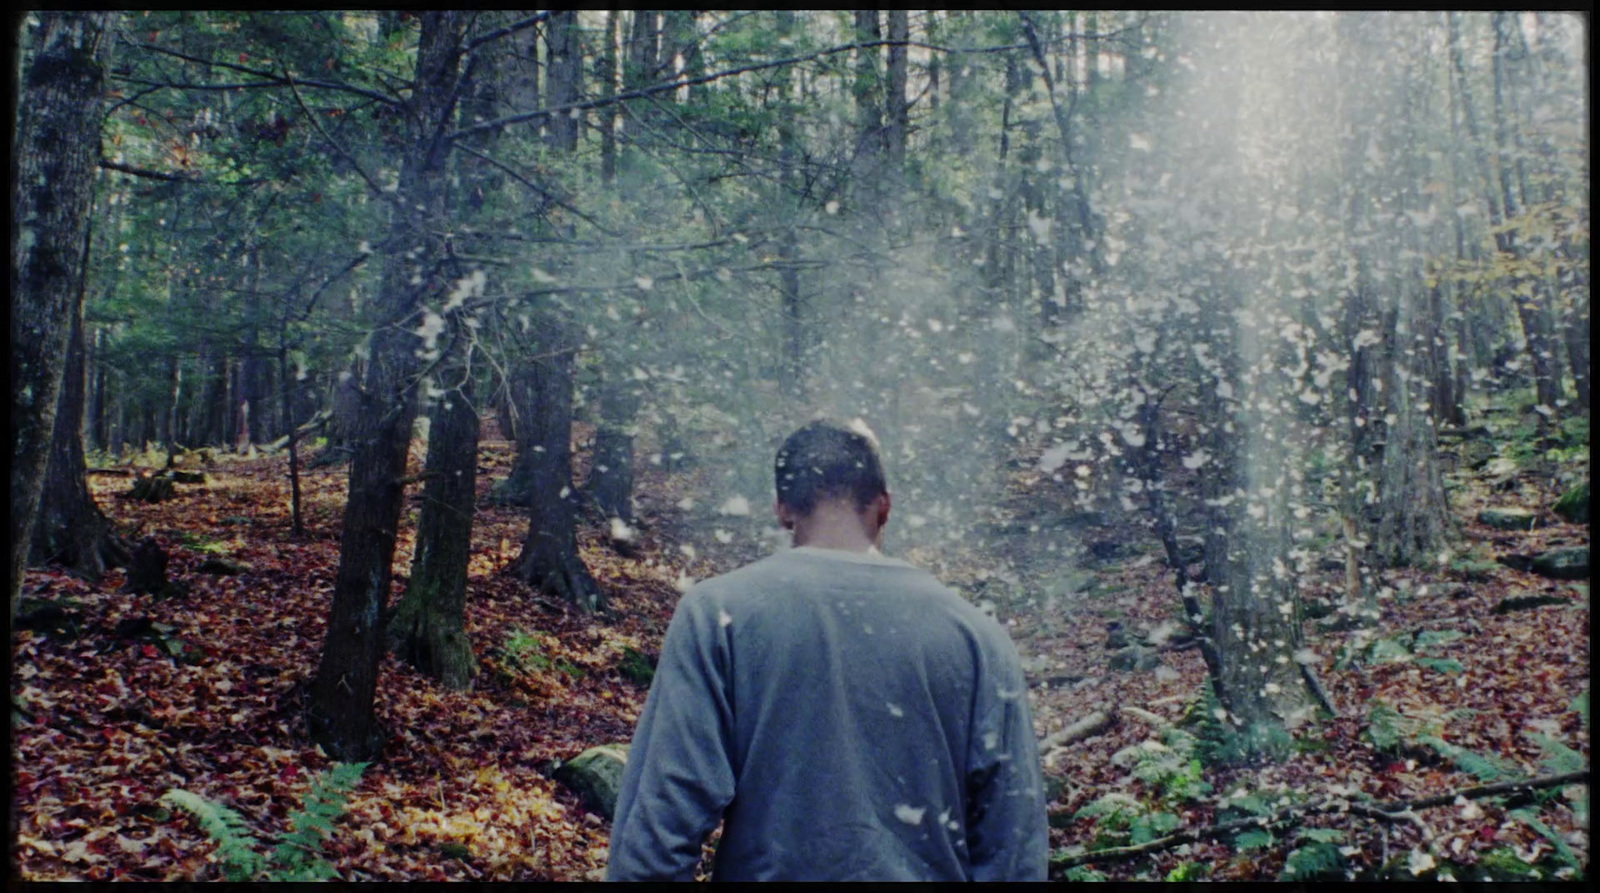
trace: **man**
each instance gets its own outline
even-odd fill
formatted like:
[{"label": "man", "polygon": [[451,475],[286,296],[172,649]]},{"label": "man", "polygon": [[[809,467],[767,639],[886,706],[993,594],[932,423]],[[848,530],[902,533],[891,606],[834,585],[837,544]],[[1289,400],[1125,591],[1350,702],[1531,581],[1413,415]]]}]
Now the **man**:
[{"label": "man", "polygon": [[922,571],[877,551],[891,504],[878,451],[866,426],[817,421],[791,434],[776,456],[777,514],[795,547],[694,587],[681,600],[667,631],[656,675],[633,740],[613,825],[608,880],[692,879],[705,838],[721,817],[725,822],[712,874],[718,880],[1044,880],[1047,860],[1047,828],[1042,783],[1024,678],[1015,649],[1000,625]]}]

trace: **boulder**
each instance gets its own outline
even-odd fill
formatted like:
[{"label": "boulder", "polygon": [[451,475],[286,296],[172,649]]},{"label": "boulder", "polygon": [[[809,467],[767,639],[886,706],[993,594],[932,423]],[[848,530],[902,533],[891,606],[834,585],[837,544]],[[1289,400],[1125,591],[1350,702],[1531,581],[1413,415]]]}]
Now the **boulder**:
[{"label": "boulder", "polygon": [[1557,580],[1577,580],[1588,579],[1590,575],[1588,546],[1559,548],[1544,552],[1533,559],[1530,570],[1536,574]]},{"label": "boulder", "polygon": [[1146,672],[1154,669],[1162,663],[1159,653],[1144,648],[1138,645],[1133,645],[1113,653],[1110,659],[1110,665],[1112,669],[1130,672]]},{"label": "boulder", "polygon": [[1590,518],[1589,510],[1590,490],[1590,482],[1587,480],[1567,491],[1552,507],[1553,512],[1567,521],[1572,523],[1587,524]]},{"label": "boulder", "polygon": [[1494,507],[1485,509],[1477,516],[1480,522],[1495,529],[1509,531],[1526,531],[1538,526],[1538,514],[1528,509],[1513,507]]},{"label": "boulder", "polygon": [[619,743],[589,748],[554,771],[555,779],[574,791],[588,808],[603,815],[608,821],[613,819],[629,749],[629,743]]}]

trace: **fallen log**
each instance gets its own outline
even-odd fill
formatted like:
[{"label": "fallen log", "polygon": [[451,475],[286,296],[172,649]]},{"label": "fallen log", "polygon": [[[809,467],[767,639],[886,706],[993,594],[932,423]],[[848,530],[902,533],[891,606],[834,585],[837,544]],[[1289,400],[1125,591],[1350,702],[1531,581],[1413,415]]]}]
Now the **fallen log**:
[{"label": "fallen log", "polygon": [[1113,709],[1108,711],[1096,711],[1064,728],[1045,737],[1039,743],[1039,751],[1043,752],[1057,746],[1062,746],[1094,736],[1109,727],[1116,719],[1116,711]]},{"label": "fallen log", "polygon": [[1328,798],[1315,802],[1287,807],[1270,815],[1250,817],[1204,828],[1190,829],[1140,844],[1051,858],[1051,870],[1062,870],[1084,864],[1125,861],[1185,844],[1213,839],[1253,828],[1260,828],[1287,823],[1297,824],[1309,816],[1330,813],[1349,813],[1389,823],[1414,821],[1414,810],[1453,804],[1459,799],[1471,800],[1589,782],[1589,770],[1575,772],[1473,787],[1431,797],[1383,803],[1352,801],[1345,798]]}]

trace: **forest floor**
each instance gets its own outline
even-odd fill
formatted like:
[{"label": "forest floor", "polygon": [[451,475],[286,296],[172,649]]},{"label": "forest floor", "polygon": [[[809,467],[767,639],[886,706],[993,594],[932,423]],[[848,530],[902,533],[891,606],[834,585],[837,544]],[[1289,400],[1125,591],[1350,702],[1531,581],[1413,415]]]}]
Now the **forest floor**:
[{"label": "forest floor", "polygon": [[[12,876],[30,880],[221,880],[216,847],[193,817],[158,801],[174,787],[235,807],[259,841],[277,840],[327,758],[307,738],[299,709],[320,652],[337,560],[345,468],[304,474],[307,537],[290,535],[284,458],[220,459],[203,485],[180,485],[178,498],[154,505],[120,498],[130,479],[96,474],[90,481],[103,507],[125,534],[154,537],[172,556],[168,574],[189,592],[169,599],[123,592],[121,570],[95,584],[49,569],[28,572],[24,597],[65,606],[73,622],[63,631],[17,630],[12,639]],[[1178,618],[1171,577],[1147,532],[1124,531],[1127,556],[1094,568],[1094,585],[1048,606],[1020,598],[994,606],[1017,642],[1034,684],[1035,727],[1042,737],[1100,710],[1113,717],[1104,731],[1044,754],[1048,774],[1062,781],[1051,808],[1053,849],[1068,853],[1212,824],[1229,793],[1268,807],[1360,792],[1381,801],[1408,800],[1476,786],[1491,773],[1541,775],[1553,738],[1588,765],[1589,598],[1587,582],[1553,582],[1491,561],[1498,555],[1589,543],[1588,526],[1559,523],[1517,534],[1488,529],[1475,519],[1483,505],[1522,505],[1548,515],[1550,482],[1503,475],[1496,494],[1486,474],[1460,476],[1453,498],[1460,529],[1459,557],[1436,568],[1384,571],[1376,624],[1336,632],[1305,624],[1316,668],[1341,716],[1299,728],[1290,756],[1272,764],[1205,769],[1210,794],[1187,790],[1143,760],[1159,748],[1126,749],[1162,737],[1195,706],[1206,672],[1197,650],[1163,652],[1160,666],[1137,674],[1110,669],[1105,622],[1116,618],[1133,635],[1159,635]],[[693,472],[668,475],[640,463],[641,540],[634,558],[618,556],[594,523],[579,534],[584,559],[611,599],[607,614],[589,618],[539,596],[504,572],[518,553],[527,523],[517,509],[482,505],[474,526],[467,623],[482,668],[470,693],[447,693],[391,657],[383,665],[376,708],[391,737],[383,756],[366,770],[326,851],[345,880],[598,880],[606,863],[608,824],[546,773],[591,745],[628,740],[646,691],[622,670],[627,648],[654,655],[685,577],[703,578],[755,557],[757,546],[722,545],[699,529],[688,494],[705,491]],[[1395,825],[1339,813],[1312,817],[1269,843],[1208,840],[1092,867],[1111,879],[1277,879],[1293,853],[1321,850],[1336,872],[1361,873],[1397,859],[1415,875],[1444,864],[1535,865],[1549,877],[1570,857],[1588,865],[1587,788],[1572,786],[1540,797],[1537,814],[1511,815],[1519,804],[1479,800],[1426,809]],[[1374,735],[1374,708],[1393,707],[1409,740],[1435,734],[1468,756]],[[944,556],[943,573],[953,585],[972,588],[988,555]],[[510,444],[485,442],[479,492],[510,470]],[[1123,820],[1074,816],[1108,794],[1125,794]],[[1308,599],[1336,594],[1343,572],[1329,570],[1302,582]],[[1551,604],[1499,614],[1506,597],[1552,595]],[[201,569],[219,555],[246,564],[242,574],[216,574]],[[408,528],[395,563],[402,586],[411,558]]]}]

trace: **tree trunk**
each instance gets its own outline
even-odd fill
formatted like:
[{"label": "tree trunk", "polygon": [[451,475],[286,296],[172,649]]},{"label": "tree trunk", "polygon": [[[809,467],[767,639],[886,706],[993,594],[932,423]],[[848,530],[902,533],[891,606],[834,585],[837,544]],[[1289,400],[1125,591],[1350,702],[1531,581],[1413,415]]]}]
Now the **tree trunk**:
[{"label": "tree trunk", "polygon": [[91,580],[99,580],[107,568],[125,566],[129,557],[127,545],[118,538],[88,489],[86,461],[81,433],[86,399],[86,354],[81,303],[74,310],[62,386],[54,427],[50,458],[42,491],[38,518],[32,533],[31,562],[37,564],[53,563],[66,567]]},{"label": "tree trunk", "polygon": [[414,91],[408,102],[409,151],[400,161],[399,198],[393,205],[388,245],[395,246],[385,255],[377,314],[352,443],[349,486],[331,611],[307,717],[312,736],[335,760],[369,760],[381,753],[384,737],[374,711],[374,695],[386,637],[382,622],[391,582],[393,553],[404,500],[403,476],[416,408],[417,340],[407,324],[425,297],[438,296],[446,285],[437,266],[445,260],[442,240],[433,233],[435,221],[446,219],[444,183],[449,145],[441,139],[453,117],[461,43],[471,13],[422,12]]},{"label": "tree trunk", "polygon": [[401,659],[451,690],[466,690],[477,671],[476,660],[465,627],[466,588],[474,512],[479,424],[472,376],[465,362],[453,362],[444,374],[460,378],[460,385],[439,398],[432,408],[422,501],[410,580],[388,623],[389,646]]},{"label": "tree trunk", "polygon": [[603,385],[600,401],[600,421],[596,433],[593,461],[586,489],[597,507],[608,516],[630,521],[633,517],[632,496],[634,481],[633,460],[634,432],[639,405],[639,397],[621,369],[614,363]]},{"label": "tree trunk", "polygon": [[13,449],[11,476],[10,576],[8,580],[10,615],[14,621],[52,443],[74,306],[82,301],[95,176],[100,159],[101,97],[116,13],[38,11],[34,60],[23,79],[15,137],[11,293],[11,361]]},{"label": "tree trunk", "polygon": [[[621,40],[621,11],[613,6],[607,13],[604,49],[597,63],[597,78],[600,83],[601,97],[608,100],[615,96],[619,62],[619,44]],[[614,183],[616,175],[616,143],[615,132],[617,113],[613,106],[605,106],[597,110],[601,145],[601,182],[608,185]]]},{"label": "tree trunk", "polygon": [[[1537,402],[1553,411],[1566,404],[1549,312],[1543,283],[1521,272],[1511,277],[1511,296],[1524,332],[1526,347],[1532,367]],[[1520,27],[1508,12],[1495,12],[1494,19],[1493,85],[1495,120],[1495,169],[1505,221],[1510,224],[1520,216],[1523,205],[1513,184],[1512,131],[1521,126],[1521,121],[1514,121],[1506,99],[1507,56],[1511,49],[1511,30]],[[1516,261],[1521,261],[1525,253],[1514,230],[1508,229],[1496,238],[1501,250]]]},{"label": "tree trunk", "polygon": [[517,458],[512,477],[525,483],[530,515],[529,532],[516,568],[519,577],[542,591],[566,599],[584,611],[595,611],[604,606],[603,595],[579,556],[576,537],[576,494],[572,485],[571,437],[574,355],[563,328],[547,310],[542,319],[534,356],[513,372],[513,398],[517,400],[518,418]]},{"label": "tree trunk", "polygon": [[[546,35],[548,51],[547,107],[551,108],[571,105],[580,101],[582,82],[582,54],[579,36],[577,11],[566,10],[552,13]],[[558,112],[547,120],[546,140],[553,148],[569,151],[576,149],[583,115]]]},{"label": "tree trunk", "polygon": [[[907,96],[908,78],[908,47],[904,45],[888,47],[888,74],[887,115],[888,123],[885,135],[885,144],[889,169],[892,177],[898,177],[904,172],[907,139],[909,132],[909,104]],[[904,9],[891,9],[888,14],[889,18],[888,40],[893,41],[909,41],[909,27],[908,12]]]}]

